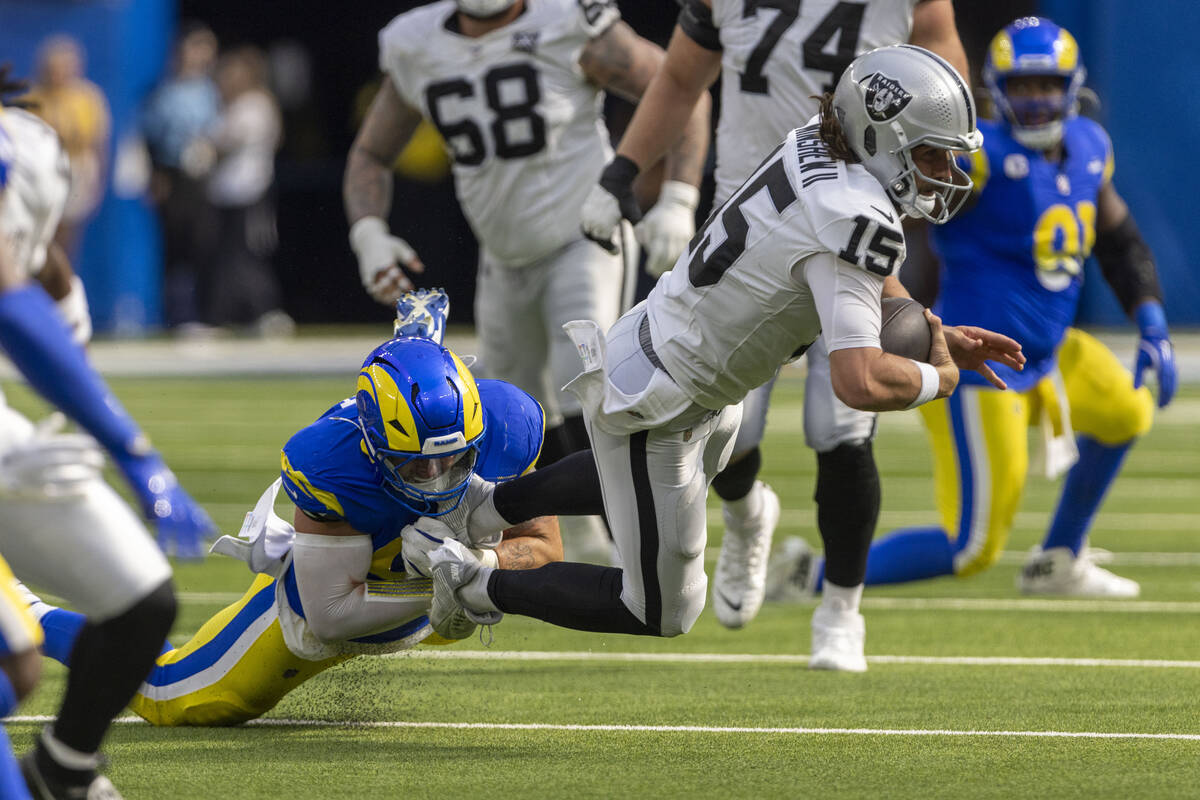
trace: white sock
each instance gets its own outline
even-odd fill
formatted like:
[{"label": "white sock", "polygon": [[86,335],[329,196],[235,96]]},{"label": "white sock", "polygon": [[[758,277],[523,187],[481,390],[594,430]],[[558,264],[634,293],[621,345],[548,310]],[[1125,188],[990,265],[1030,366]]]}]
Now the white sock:
[{"label": "white sock", "polygon": [[740,522],[744,522],[755,519],[761,514],[764,502],[763,495],[763,485],[761,481],[755,481],[750,491],[741,499],[730,501],[724,501],[724,508],[733,519]]},{"label": "white sock", "polygon": [[823,583],[823,596],[822,605],[833,610],[858,612],[865,584],[860,584],[854,587],[844,587],[833,584],[826,579]]},{"label": "white sock", "polygon": [[53,734],[50,726],[46,726],[43,730],[41,739],[46,751],[55,762],[68,769],[80,771],[95,770],[100,766],[101,759],[98,753],[83,753],[72,748],[58,740]]},{"label": "white sock", "polygon": [[488,567],[481,567],[473,578],[457,590],[457,596],[464,606],[475,612],[498,612],[499,610],[492,601],[487,590],[488,583],[493,569]]}]

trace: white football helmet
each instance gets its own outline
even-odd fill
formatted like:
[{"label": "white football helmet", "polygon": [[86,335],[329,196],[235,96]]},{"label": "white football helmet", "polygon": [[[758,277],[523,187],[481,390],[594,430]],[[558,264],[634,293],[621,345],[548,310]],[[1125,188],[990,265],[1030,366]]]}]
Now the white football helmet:
[{"label": "white football helmet", "polygon": [[469,16],[479,18],[487,18],[500,14],[515,4],[516,0],[456,0],[458,10]]},{"label": "white football helmet", "polygon": [[[834,92],[833,107],[852,150],[907,216],[925,218],[938,225],[950,219],[968,197],[972,184],[968,175],[951,160],[951,181],[945,181],[925,175],[913,161],[912,150],[921,144],[949,151],[974,151],[982,145],[982,136],[976,128],[976,111],[972,96],[961,76],[947,61],[927,50],[910,44],[875,49],[856,58],[842,74]],[[930,194],[921,194],[918,190],[918,178],[934,187]]]}]

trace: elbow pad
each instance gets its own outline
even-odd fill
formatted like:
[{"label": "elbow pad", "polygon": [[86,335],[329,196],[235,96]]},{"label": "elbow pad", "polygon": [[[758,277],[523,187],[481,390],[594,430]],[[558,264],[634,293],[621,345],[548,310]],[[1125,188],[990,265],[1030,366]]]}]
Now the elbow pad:
[{"label": "elbow pad", "polygon": [[1162,293],[1152,252],[1140,233],[1132,215],[1128,215],[1117,227],[1109,231],[1098,232],[1095,246],[1093,251],[1105,279],[1109,283],[1126,314],[1131,315],[1138,304],[1149,298],[1162,302]]}]

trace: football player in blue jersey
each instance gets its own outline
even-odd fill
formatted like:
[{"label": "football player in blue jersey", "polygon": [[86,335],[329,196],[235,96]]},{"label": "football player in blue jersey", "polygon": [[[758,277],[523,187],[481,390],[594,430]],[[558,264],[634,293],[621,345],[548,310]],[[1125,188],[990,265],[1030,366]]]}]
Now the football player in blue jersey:
[{"label": "football player in blue jersey", "polygon": [[[1042,425],[1048,475],[1067,474],[1060,500],[1041,547],[1036,548],[1017,578],[1023,593],[1120,597],[1137,596],[1139,585],[1097,566],[1087,548],[1088,528],[1133,442],[1151,427],[1155,400],[1142,382],[1147,371],[1156,373],[1159,408],[1169,404],[1176,388],[1176,371],[1154,261],[1126,205],[1112,184],[1114,161],[1110,140],[1100,124],[1076,115],[1077,97],[1085,76],[1076,42],[1069,32],[1045,18],[1026,17],[1003,28],[990,44],[983,75],[1000,118],[979,123],[985,146],[962,160],[972,173],[976,195],[975,206],[933,232],[944,265],[936,311],[948,326],[968,320],[1019,339],[1028,360],[1022,373],[998,365],[996,371],[1010,388],[1000,392],[966,371],[955,394],[920,408],[932,441],[937,502],[943,525],[897,531],[873,544],[868,561],[867,583],[893,583],[945,575],[969,576],[995,563],[1009,535],[1028,474],[1028,428]],[[1127,313],[1137,322],[1141,338],[1133,376],[1097,339],[1071,326],[1079,303],[1085,258],[1094,253],[1104,276]],[[789,557],[773,565],[771,595],[776,597],[820,584],[820,564],[795,545]]]},{"label": "football player in blue jersey", "polygon": [[[213,550],[242,558],[258,576],[242,598],[213,617],[182,647],[165,649],[129,707],[155,725],[231,725],[263,715],[291,690],[313,676],[356,655],[389,653],[425,643],[445,643],[432,631],[427,616],[432,596],[427,555],[450,531],[437,519],[457,506],[472,475],[503,482],[531,470],[541,449],[545,414],[532,396],[503,381],[474,379],[462,359],[436,341],[444,327],[445,295],[423,291],[403,297],[399,336],[373,350],[358,373],[356,395],[338,403],[288,440],[281,453],[281,477],[266,491],[242,528],[242,538],[223,537]],[[563,558],[557,519],[545,517],[511,528],[491,541],[466,542],[485,563],[516,569],[530,568]],[[70,657],[75,613],[37,603],[32,608],[46,632],[45,653],[65,663]],[[291,526],[274,514],[273,506],[280,484],[296,508]],[[469,636],[476,625],[461,614],[451,632],[456,640]]]}]

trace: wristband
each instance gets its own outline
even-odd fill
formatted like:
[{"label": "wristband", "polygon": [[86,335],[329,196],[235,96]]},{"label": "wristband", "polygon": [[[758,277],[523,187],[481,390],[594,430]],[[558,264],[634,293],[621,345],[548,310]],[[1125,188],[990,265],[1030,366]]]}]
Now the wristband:
[{"label": "wristband", "polygon": [[359,255],[372,239],[379,237],[388,237],[390,233],[388,226],[382,218],[375,216],[366,216],[356,221],[351,227],[349,233],[349,240],[353,251]]},{"label": "wristband", "polygon": [[498,555],[494,549],[473,549],[469,550],[481,563],[483,567],[492,569],[499,568],[499,562]]},{"label": "wristband", "polygon": [[905,410],[910,410],[933,400],[936,396],[940,387],[940,377],[935,367],[928,363],[911,360],[919,369],[921,376],[921,386],[915,399]]}]

